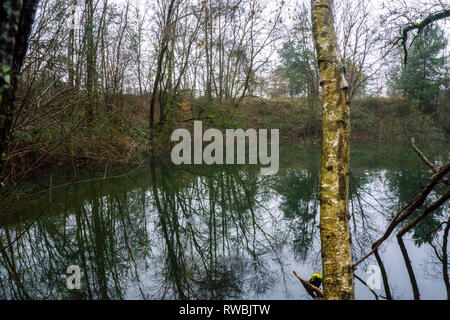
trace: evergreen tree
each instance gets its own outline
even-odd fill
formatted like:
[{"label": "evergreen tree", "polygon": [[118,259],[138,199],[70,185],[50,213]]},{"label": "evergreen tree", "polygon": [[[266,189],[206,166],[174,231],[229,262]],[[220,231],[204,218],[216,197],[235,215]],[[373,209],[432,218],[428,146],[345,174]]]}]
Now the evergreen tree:
[{"label": "evergreen tree", "polygon": [[307,96],[311,103],[311,106],[319,94],[318,81],[317,61],[311,34],[311,24],[308,12],[306,8],[299,8],[296,13],[294,23],[289,40],[285,42],[279,52],[280,59],[280,63],[276,72],[286,78],[288,82],[288,89],[290,97],[299,96]]},{"label": "evergreen tree", "polygon": [[446,48],[447,42],[444,33],[438,26],[434,25],[429,27],[413,42],[408,54],[407,64],[397,71],[393,80],[394,92],[402,94],[409,100],[412,105],[417,107],[421,111],[427,113],[436,113],[438,109],[441,86],[445,81],[446,74],[440,71],[444,69],[446,58],[442,51]]}]

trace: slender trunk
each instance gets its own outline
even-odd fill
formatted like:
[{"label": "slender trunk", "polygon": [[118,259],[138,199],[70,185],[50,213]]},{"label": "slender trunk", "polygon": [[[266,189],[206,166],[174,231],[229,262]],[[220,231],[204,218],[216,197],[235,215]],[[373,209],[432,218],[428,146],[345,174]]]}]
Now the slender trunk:
[{"label": "slender trunk", "polygon": [[172,13],[175,4],[175,0],[171,0],[168,9],[165,24],[162,28],[162,34],[161,47],[158,58],[157,65],[157,70],[155,76],[150,104],[149,127],[149,139],[152,143],[154,136],[154,120],[156,100],[157,99],[159,83],[160,83],[163,64],[165,55],[168,48],[169,38],[169,28],[171,21],[172,17]]},{"label": "slender trunk", "polygon": [[349,152],[350,110],[348,102],[348,89],[339,53],[335,34],[332,7],[332,0],[312,0],[313,35],[318,58],[323,100],[322,130],[323,128],[320,195],[320,225],[321,237],[324,293],[325,299],[354,299],[354,283],[352,265],[351,237],[349,227],[348,193],[349,187]]},{"label": "slender trunk", "polygon": [[143,96],[142,76],[141,65],[141,44],[142,34],[140,30],[139,32],[139,40],[138,44],[137,61],[137,66],[138,78],[139,90],[140,96]]},{"label": "slender trunk", "polygon": [[74,46],[75,32],[73,28],[69,31],[68,53],[67,60],[68,78],[70,87],[74,87]]},{"label": "slender trunk", "polygon": [[86,26],[87,48],[87,52],[86,56],[87,62],[87,75],[86,83],[88,98],[86,111],[87,119],[87,123],[91,124],[93,119],[94,101],[94,92],[96,72],[96,66],[94,38],[94,11],[93,0],[86,0],[87,18]]},{"label": "slender trunk", "polygon": [[206,3],[205,4],[205,44],[206,66],[206,98],[209,103],[212,99],[212,70],[211,66],[212,64],[210,55],[209,40],[209,32],[208,23],[212,23],[209,19],[209,10]]}]

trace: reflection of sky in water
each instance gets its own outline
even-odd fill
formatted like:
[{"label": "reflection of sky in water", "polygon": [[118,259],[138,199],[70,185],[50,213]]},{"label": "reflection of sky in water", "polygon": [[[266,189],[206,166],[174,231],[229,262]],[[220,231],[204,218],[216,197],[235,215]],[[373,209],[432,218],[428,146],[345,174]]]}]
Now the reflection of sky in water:
[{"label": "reflection of sky in water", "polygon": [[[84,251],[87,267],[84,277],[82,297],[89,297],[88,286],[92,297],[100,297],[142,299],[180,298],[180,291],[188,298],[301,299],[309,299],[300,283],[293,274],[293,269],[305,278],[320,270],[320,241],[318,225],[317,164],[307,169],[283,169],[276,177],[258,177],[257,173],[213,170],[202,176],[171,169],[162,177],[162,171],[156,170],[157,182],[129,188],[125,191],[102,191],[101,185],[90,197],[85,195],[79,204],[70,203],[70,195],[62,197],[58,209],[42,218],[6,253],[0,256],[0,298],[22,297],[43,298],[80,297],[66,291],[64,271],[69,264],[80,264]],[[385,230],[390,214],[397,211],[399,206],[396,193],[400,186],[395,184],[395,172],[384,169],[365,169],[356,174],[359,198],[351,192],[352,231],[355,257],[360,257],[369,251],[370,244]],[[404,238],[420,290],[422,299],[446,299],[445,287],[442,277],[442,265],[432,267],[429,261],[435,255],[428,243],[417,248],[409,232]],[[380,254],[385,266],[393,299],[412,299],[412,290],[407,271],[394,234],[381,246]],[[25,220],[20,229],[16,224],[0,229],[3,244],[14,238],[28,225]],[[374,295],[356,279],[356,299],[374,299]],[[373,256],[357,268],[356,273],[364,280],[368,278],[367,265],[377,263]],[[92,185],[86,185],[71,194],[89,191]],[[76,239],[81,233],[83,237],[83,249]],[[228,184],[221,190],[219,182],[228,180]],[[310,219],[303,216],[304,210],[310,211]],[[302,242],[308,241],[307,250],[302,250]],[[221,195],[234,193],[232,200]],[[102,293],[101,282],[105,284],[107,292]],[[299,199],[292,199],[291,194],[299,194]],[[384,290],[375,290],[379,295],[384,296]],[[155,186],[159,202],[155,202]],[[93,215],[93,210],[99,210],[99,215]],[[365,216],[363,220],[360,203]],[[250,214],[250,205],[255,215]]]}]

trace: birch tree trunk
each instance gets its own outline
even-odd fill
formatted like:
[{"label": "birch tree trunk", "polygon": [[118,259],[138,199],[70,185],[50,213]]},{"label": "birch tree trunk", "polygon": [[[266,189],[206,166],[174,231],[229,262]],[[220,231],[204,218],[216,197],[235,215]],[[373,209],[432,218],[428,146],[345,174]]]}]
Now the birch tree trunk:
[{"label": "birch tree trunk", "polygon": [[323,131],[321,169],[320,196],[320,224],[323,276],[324,299],[354,299],[354,287],[352,265],[351,238],[349,226],[348,196],[350,112],[348,100],[348,87],[345,78],[345,73],[337,45],[332,7],[332,0],[312,0],[312,12],[313,34],[318,60],[323,103],[322,126]]}]

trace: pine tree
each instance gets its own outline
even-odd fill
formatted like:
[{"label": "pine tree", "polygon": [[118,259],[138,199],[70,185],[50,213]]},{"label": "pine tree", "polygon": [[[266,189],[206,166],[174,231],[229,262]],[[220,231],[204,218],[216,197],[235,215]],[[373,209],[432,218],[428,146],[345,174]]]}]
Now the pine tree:
[{"label": "pine tree", "polygon": [[444,67],[446,58],[443,52],[447,45],[447,41],[443,31],[436,25],[432,25],[422,32],[414,42],[409,50],[407,64],[397,71],[393,78],[394,92],[399,93],[408,98],[412,106],[416,106],[421,111],[427,113],[435,113],[438,111],[439,99],[441,89],[440,87],[444,80],[445,75],[441,71]]}]

